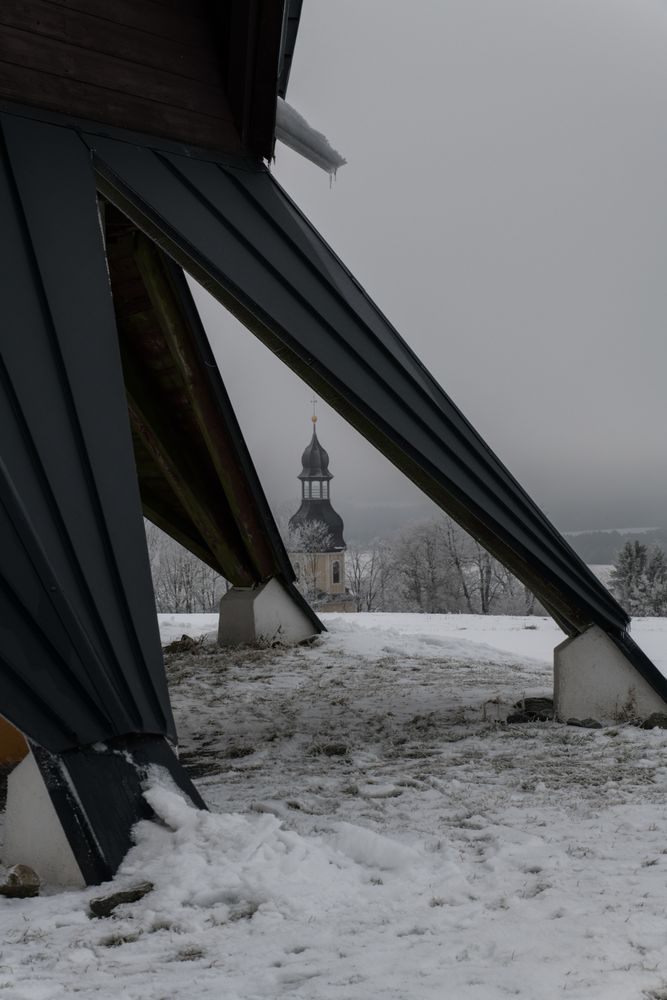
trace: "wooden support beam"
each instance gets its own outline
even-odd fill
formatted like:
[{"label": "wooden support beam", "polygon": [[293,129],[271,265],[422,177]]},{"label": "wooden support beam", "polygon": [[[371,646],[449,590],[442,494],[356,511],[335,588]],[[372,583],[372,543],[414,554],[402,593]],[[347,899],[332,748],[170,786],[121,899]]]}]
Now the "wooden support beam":
[{"label": "wooden support beam", "polygon": [[200,320],[195,316],[185,317],[182,304],[173,283],[175,277],[166,268],[163,254],[142,234],[137,232],[134,256],[173,362],[179,373],[179,380],[199,433],[222,486],[235,522],[239,529],[249,558],[255,567],[259,579],[266,579],[274,570],[274,558],[267,540],[265,531],[257,516],[257,501],[243,467],[243,456],[239,454],[239,443],[243,439],[230,403],[222,415],[220,411],[220,400],[214,397],[202,360],[193,341],[191,325]]},{"label": "wooden support beam", "polygon": [[178,441],[173,424],[161,400],[155,398],[154,391],[127,352],[123,352],[123,364],[130,417],[134,429],[159,469],[173,493],[214,556],[217,570],[237,586],[251,586],[256,580],[248,570],[245,555],[228,528],[234,520],[221,490],[216,509],[212,510],[207,502],[210,493],[196,464],[187,459],[188,445],[187,439]]}]

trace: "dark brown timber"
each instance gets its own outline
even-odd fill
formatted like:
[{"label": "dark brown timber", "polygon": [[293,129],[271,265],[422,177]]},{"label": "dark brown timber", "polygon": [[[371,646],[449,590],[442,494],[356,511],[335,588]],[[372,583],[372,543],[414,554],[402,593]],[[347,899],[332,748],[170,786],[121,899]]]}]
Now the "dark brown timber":
[{"label": "dark brown timber", "polygon": [[217,395],[211,391],[212,372],[205,374],[205,363],[194,344],[192,320],[183,308],[182,293],[174,287],[175,270],[158,249],[111,205],[104,210],[110,271],[141,497],[146,516],[237,586],[250,586],[276,573],[276,559],[257,505],[256,492],[244,472],[249,460],[231,408],[222,415]]},{"label": "dark brown timber", "polygon": [[227,153],[249,152],[265,158],[273,154],[276,99],[283,19],[283,0],[229,0],[221,3],[144,0],[4,0],[0,5],[0,98]]}]

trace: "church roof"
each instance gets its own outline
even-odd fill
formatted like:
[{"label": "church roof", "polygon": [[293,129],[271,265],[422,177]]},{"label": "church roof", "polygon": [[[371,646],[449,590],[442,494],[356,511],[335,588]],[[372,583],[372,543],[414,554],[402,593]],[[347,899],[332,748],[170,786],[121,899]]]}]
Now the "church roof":
[{"label": "church roof", "polygon": [[289,525],[290,532],[296,533],[300,531],[304,532],[303,541],[308,544],[308,537],[309,527],[315,525],[324,525],[323,534],[327,534],[326,544],[321,544],[318,540],[317,551],[329,552],[342,551],[346,546],[343,535],[343,521],[339,514],[335,511],[328,500],[318,499],[303,499],[300,507],[296,513],[290,518]]},{"label": "church roof", "polygon": [[[289,532],[304,532],[303,542],[309,544],[308,533],[311,528],[315,530],[318,525],[323,527],[328,537],[325,544],[318,540],[318,551],[334,552],[346,549],[343,533],[343,520],[331,505],[328,488],[304,485],[301,505],[289,522]],[[334,477],[329,470],[329,456],[318,440],[316,432],[317,417],[312,415],[313,431],[312,438],[302,455],[302,471],[298,477],[304,483],[328,481]],[[315,542],[316,538],[312,537],[309,542]]]},{"label": "church roof", "polygon": [[301,480],[316,479],[323,479],[330,480],[334,477],[328,470],[329,458],[327,451],[321,445],[317,437],[315,425],[316,417],[313,420],[313,434],[310,442],[304,451],[302,457],[302,471],[298,477]]}]

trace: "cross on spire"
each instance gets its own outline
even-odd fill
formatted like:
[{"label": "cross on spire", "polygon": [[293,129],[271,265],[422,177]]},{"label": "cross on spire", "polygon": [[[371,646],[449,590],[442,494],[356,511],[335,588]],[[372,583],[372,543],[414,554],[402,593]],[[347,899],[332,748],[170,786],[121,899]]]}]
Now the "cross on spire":
[{"label": "cross on spire", "polygon": [[313,408],[313,413],[311,419],[314,425],[317,421],[316,406],[318,402],[317,398],[313,397],[311,401]]}]

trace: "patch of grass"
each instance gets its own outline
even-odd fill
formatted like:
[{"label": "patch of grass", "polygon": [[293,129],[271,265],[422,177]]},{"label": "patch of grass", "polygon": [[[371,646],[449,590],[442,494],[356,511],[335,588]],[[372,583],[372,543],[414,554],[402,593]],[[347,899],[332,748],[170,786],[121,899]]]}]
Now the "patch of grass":
[{"label": "patch of grass", "polygon": [[189,961],[196,961],[204,957],[206,953],[205,950],[198,946],[193,945],[182,948],[175,954],[172,960],[184,962]]},{"label": "patch of grass", "polygon": [[634,687],[631,687],[629,691],[628,696],[624,703],[619,707],[613,717],[617,722],[622,723],[637,722],[639,719],[639,714],[636,702],[636,692]]},{"label": "patch of grass", "polygon": [[101,939],[99,944],[104,947],[118,947],[124,944],[135,942],[140,938],[142,932],[133,932],[129,933],[115,933]]},{"label": "patch of grass", "polygon": [[328,743],[318,743],[312,745],[308,752],[310,756],[317,756],[321,755],[331,757],[343,757],[348,755],[349,749],[347,745],[343,743],[334,742]]},{"label": "patch of grass", "polygon": [[230,922],[234,922],[246,919],[250,919],[256,913],[259,908],[259,902],[248,902],[242,903],[232,908],[229,915]]},{"label": "patch of grass", "polygon": [[255,754],[255,748],[250,746],[232,746],[220,752],[220,757],[227,759],[237,759]]}]

